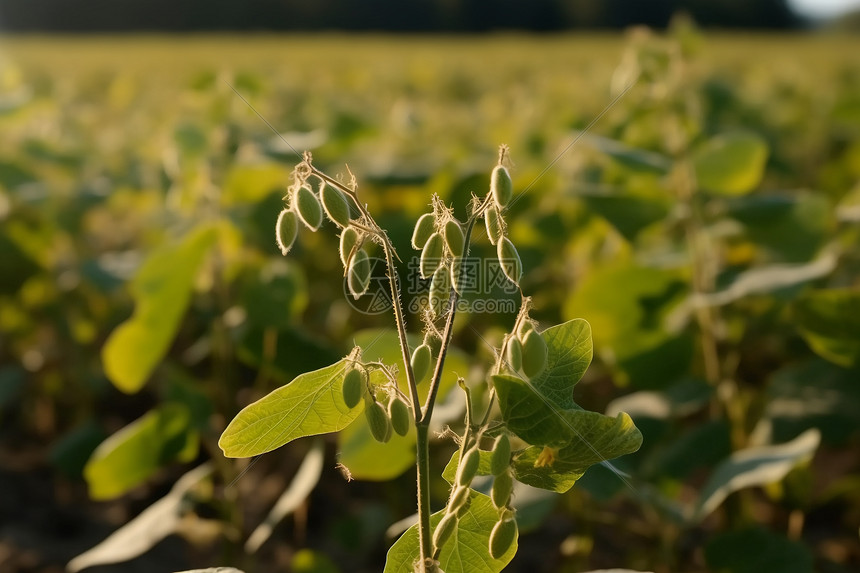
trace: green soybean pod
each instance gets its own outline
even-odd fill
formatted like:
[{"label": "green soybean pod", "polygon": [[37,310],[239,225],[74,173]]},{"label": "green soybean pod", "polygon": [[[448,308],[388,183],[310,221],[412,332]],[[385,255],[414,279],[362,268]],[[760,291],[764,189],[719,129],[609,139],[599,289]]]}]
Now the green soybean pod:
[{"label": "green soybean pod", "polygon": [[298,229],[297,218],[295,212],[289,209],[285,208],[279,214],[276,225],[276,240],[279,248],[283,255],[287,255],[293,244],[296,238]]},{"label": "green soybean pod", "polygon": [[488,207],[485,212],[485,223],[488,237],[492,245],[496,245],[502,236],[502,223],[501,216],[496,205],[493,204]]},{"label": "green soybean pod", "polygon": [[294,204],[297,210],[299,217],[302,221],[310,230],[314,231],[318,230],[322,223],[323,219],[323,215],[322,208],[316,196],[308,185],[302,185],[297,189],[294,199]]},{"label": "green soybean pod", "polygon": [[548,349],[546,343],[541,335],[535,330],[531,330],[525,336],[522,343],[522,368],[527,377],[533,378],[542,372],[546,365],[548,354]]},{"label": "green soybean pod", "polygon": [[388,415],[391,421],[392,429],[400,436],[405,436],[409,430],[410,415],[409,408],[403,400],[398,397],[395,397],[390,400],[388,407]]},{"label": "green soybean pod", "polygon": [[443,229],[445,242],[452,256],[457,257],[461,256],[464,250],[465,240],[463,231],[459,223],[452,219],[447,221]]},{"label": "green soybean pod", "polygon": [[513,193],[512,181],[510,175],[505,167],[501,165],[497,165],[493,170],[491,176],[491,190],[495,203],[500,207],[506,206],[511,200]]},{"label": "green soybean pod", "polygon": [[347,280],[349,290],[356,300],[365,293],[368,289],[371,276],[371,266],[366,252],[362,250],[358,250],[353,257],[349,266]]},{"label": "green soybean pod", "polygon": [[469,501],[470,495],[470,488],[467,486],[456,486],[453,491],[449,500],[447,510],[450,513],[459,513],[463,506]]},{"label": "green soybean pod", "polygon": [[497,476],[507,471],[510,465],[511,448],[509,439],[507,434],[500,434],[495,441],[491,453],[491,474]]},{"label": "green soybean pod", "polygon": [[450,263],[450,276],[451,284],[458,294],[462,294],[461,286],[463,279],[461,276],[462,263],[463,261],[462,257],[454,257]]},{"label": "green soybean pod", "polygon": [[391,422],[385,409],[377,400],[370,399],[365,409],[365,414],[372,437],[377,441],[383,443],[389,441],[392,433],[392,427]]},{"label": "green soybean pod", "polygon": [[457,515],[454,513],[447,513],[437,525],[433,534],[433,544],[435,549],[440,549],[447,541],[451,536],[457,527],[458,519]]},{"label": "green soybean pod", "polygon": [[359,233],[353,226],[347,226],[342,232],[340,238],[339,252],[341,260],[345,268],[349,266],[350,256],[357,245],[359,240]]},{"label": "green soybean pod", "polygon": [[348,408],[352,409],[358,404],[362,397],[363,383],[362,374],[360,370],[356,368],[350,368],[345,375],[342,388],[343,398],[345,403]]},{"label": "green soybean pod", "polygon": [[432,233],[423,248],[420,260],[420,273],[422,277],[426,279],[431,277],[440,265],[442,261],[444,242],[442,236],[438,233]]},{"label": "green soybean pod", "polygon": [[431,285],[429,293],[429,305],[435,316],[441,316],[448,302],[450,293],[450,272],[444,267],[440,266],[434,273],[431,281]]},{"label": "green soybean pod", "polygon": [[519,371],[522,366],[522,346],[518,338],[512,336],[508,339],[506,351],[508,366],[515,372]]},{"label": "green soybean pod", "polygon": [[411,242],[413,247],[417,250],[422,250],[435,229],[435,218],[432,213],[428,213],[419,217],[414,228]]},{"label": "green soybean pod", "polygon": [[432,351],[429,345],[425,344],[420,344],[413,352],[411,358],[411,364],[415,378],[416,384],[422,382],[429,373],[432,359]]},{"label": "green soybean pod", "polygon": [[329,219],[342,227],[347,227],[350,222],[350,210],[348,201],[341,191],[332,186],[322,182],[320,186],[320,195],[325,212]]},{"label": "green soybean pod", "polygon": [[503,508],[509,505],[510,500],[513,487],[513,479],[510,471],[506,470],[495,476],[491,492],[491,499],[495,507],[499,509]]},{"label": "green soybean pod", "polygon": [[493,559],[499,559],[509,550],[517,536],[517,527],[515,519],[511,518],[504,518],[497,522],[491,533],[489,541],[489,546],[490,554]]},{"label": "green soybean pod", "polygon": [[463,486],[468,486],[476,475],[480,462],[480,455],[478,449],[474,447],[465,453],[458,466],[456,477],[457,484]]},{"label": "green soybean pod", "polygon": [[522,264],[520,258],[516,249],[512,242],[506,237],[501,237],[497,245],[497,253],[499,262],[504,273],[510,281],[518,285],[522,275]]}]

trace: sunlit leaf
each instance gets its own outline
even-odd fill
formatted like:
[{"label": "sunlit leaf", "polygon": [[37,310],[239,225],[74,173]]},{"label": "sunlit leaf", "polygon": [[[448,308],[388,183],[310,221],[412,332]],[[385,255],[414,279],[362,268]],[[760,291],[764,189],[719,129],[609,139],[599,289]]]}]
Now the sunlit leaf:
[{"label": "sunlit leaf", "polygon": [[169,245],[153,253],[139,270],[131,285],[131,290],[136,302],[135,312],[130,318],[115,329],[103,347],[102,358],[106,375],[122,392],[135,393],[141,389],[152,372],[167,352],[191,298],[193,283],[198,270],[217,237],[217,227],[208,224],[193,231],[178,245]]},{"label": "sunlit leaf", "polygon": [[227,457],[239,458],[255,456],[275,449],[297,438],[342,430],[363,412],[363,402],[350,410],[343,401],[342,385],[347,363],[344,359],[330,366],[300,375],[292,381],[242,409],[230,423],[221,436],[219,446]]},{"label": "sunlit leaf", "polygon": [[749,192],[758,186],[763,176],[768,153],[767,143],[760,136],[750,133],[731,133],[717,136],[707,141],[696,150],[693,156],[693,161],[697,182],[700,188],[717,193],[728,195],[741,195]]},{"label": "sunlit leaf", "polygon": [[238,203],[254,203],[261,200],[274,190],[282,189],[285,196],[289,182],[288,176],[290,172],[282,166],[275,163],[259,163],[259,164],[234,165],[227,174],[222,193],[221,199],[226,206]]},{"label": "sunlit leaf", "polygon": [[700,520],[707,516],[719,506],[727,496],[738,490],[750,487],[766,485],[780,480],[798,465],[811,459],[820,442],[820,432],[816,429],[810,429],[790,442],[776,445],[753,447],[735,452],[715,469],[700,493],[700,499],[694,513],[694,518]]},{"label": "sunlit leaf", "polygon": [[[471,504],[465,514],[461,517],[453,534],[443,547],[439,559],[441,569],[447,573],[499,573],[515,555],[518,545],[516,540],[502,557],[494,560],[489,553],[489,540],[491,532],[499,517],[499,513],[487,496],[471,490]],[[413,563],[419,558],[418,528],[417,524],[408,529],[390,548],[387,557],[384,573],[414,573]],[[445,514],[444,510],[431,515],[431,526],[435,527]]]},{"label": "sunlit leaf", "polygon": [[164,465],[175,460],[189,461],[196,455],[198,440],[197,433],[189,430],[190,414],[185,406],[173,403],[166,403],[115,433],[97,447],[84,468],[84,476],[89,487],[90,496],[94,499],[109,499],[120,496],[146,480]]},{"label": "sunlit leaf", "polygon": [[850,289],[831,289],[811,292],[796,301],[793,307],[795,320],[801,333],[815,352],[827,360],[844,367],[849,367],[860,363],[860,290]]},{"label": "sunlit leaf", "polygon": [[212,468],[210,464],[204,464],[188,472],[179,479],[167,495],[148,507],[136,517],[124,525],[99,544],[71,560],[66,567],[69,572],[74,573],[90,567],[127,561],[143,554],[167,536],[175,532],[187,507],[186,494],[200,482],[211,474]]}]

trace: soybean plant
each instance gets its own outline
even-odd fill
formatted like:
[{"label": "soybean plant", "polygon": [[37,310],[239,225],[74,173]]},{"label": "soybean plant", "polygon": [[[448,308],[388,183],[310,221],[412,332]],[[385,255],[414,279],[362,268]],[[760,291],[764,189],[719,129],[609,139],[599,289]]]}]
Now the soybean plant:
[{"label": "soybean plant", "polygon": [[[569,490],[591,465],[638,450],[642,436],[625,412],[614,418],[583,410],[573,400],[572,391],[592,359],[591,327],[581,318],[543,329],[530,317],[531,299],[525,295],[511,330],[494,350],[496,360],[480,381],[457,380],[466,402],[462,435],[455,436],[458,447],[442,475],[452,486],[445,506],[434,514],[430,492],[429,429],[438,395],[466,271],[464,266],[476,224],[482,219],[505,278],[518,287],[524,268],[508,232],[505,212],[515,193],[508,169],[507,146],[502,146],[485,195],[473,196],[465,222],[455,219],[452,208],[434,195],[430,210],[417,220],[410,245],[421,253],[417,272],[431,283],[421,343],[410,348],[395,260],[400,258],[388,236],[359,198],[355,178],[346,184],[318,170],[308,152],[297,167],[275,230],[278,248],[286,256],[297,237],[300,224],[312,232],[320,229],[325,216],[340,230],[340,253],[349,294],[358,299],[368,291],[372,273],[368,248],[373,242],[381,247],[387,268],[387,281],[401,353],[398,365],[366,359],[358,346],[335,364],[303,375],[244,408],[227,427],[218,443],[227,457],[248,457],[265,453],[303,436],[340,431],[364,413],[372,438],[383,443],[414,430],[416,443],[418,520],[388,551],[385,572],[498,573],[513,559],[518,543],[517,513],[512,499],[516,482],[561,493]],[[492,479],[489,497],[473,488],[479,477],[485,488]],[[485,385],[480,403],[472,399],[475,385]],[[405,381],[398,383],[398,372],[405,373]]]}]

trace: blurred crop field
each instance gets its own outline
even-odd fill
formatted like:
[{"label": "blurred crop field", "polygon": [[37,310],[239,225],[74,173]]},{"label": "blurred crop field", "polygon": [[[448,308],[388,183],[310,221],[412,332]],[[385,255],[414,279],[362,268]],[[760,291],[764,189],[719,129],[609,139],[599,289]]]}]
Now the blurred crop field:
[{"label": "blurred crop field", "polygon": [[[327,366],[392,324],[390,316],[355,307],[346,296],[335,227],[302,233],[288,258],[278,253],[273,232],[293,167],[307,150],[327,173],[356,176],[360,196],[388,231],[410,273],[412,227],[436,192],[462,216],[472,193],[485,193],[500,143],[510,145],[516,199],[507,219],[524,266],[523,290],[533,295],[533,316],[548,325],[582,316],[593,326],[594,360],[574,396],[588,410],[630,413],[645,437],[641,451],[613,462],[622,477],[597,465],[563,496],[525,487],[514,495],[522,537],[510,571],[574,572],[625,567],[654,573],[732,572],[847,573],[860,570],[860,42],[856,36],[703,34],[679,24],[664,35],[636,29],[622,35],[518,36],[0,37],[0,572],[167,571],[223,565],[254,572],[381,571],[398,525],[415,512],[414,452],[355,439],[355,431],[297,441],[257,460],[226,460],[217,446],[219,434],[240,408],[303,372]],[[450,366],[478,389],[487,387],[468,360],[486,367],[494,358],[481,331],[496,345],[515,319],[511,313],[473,312],[458,318]],[[441,439],[432,451],[437,476],[454,448]],[[397,355],[394,335],[383,331],[379,351]],[[133,328],[133,344],[111,344],[115,332]],[[294,498],[282,515],[269,515],[285,491]],[[476,238],[475,256],[493,256],[485,235]],[[447,485],[438,477],[433,508],[444,505]]]}]

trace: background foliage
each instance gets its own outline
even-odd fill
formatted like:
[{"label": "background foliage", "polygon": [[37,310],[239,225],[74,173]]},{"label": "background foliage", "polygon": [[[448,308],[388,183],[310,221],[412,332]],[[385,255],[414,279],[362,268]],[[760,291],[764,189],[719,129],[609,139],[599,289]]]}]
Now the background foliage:
[{"label": "background foliage", "polygon": [[[592,325],[595,358],[573,398],[590,411],[629,412],[646,439],[641,450],[616,462],[618,474],[597,465],[562,497],[517,490],[521,546],[510,570],[575,571],[622,566],[651,571],[851,571],[860,566],[858,473],[860,254],[860,73],[851,38],[702,38],[689,26],[677,25],[667,39],[637,31],[622,42],[618,37],[451,39],[374,38],[6,40],[0,68],[0,521],[3,568],[54,572],[134,518],[117,542],[73,561],[71,568],[135,557],[143,569],[173,570],[218,563],[259,571],[379,571],[394,532],[385,528],[414,511],[411,436],[380,445],[350,426],[336,437],[304,439],[243,467],[221,457],[216,438],[240,408],[300,374],[336,363],[359,341],[373,341],[380,357],[397,353],[383,319],[358,313],[346,302],[334,233],[302,234],[289,260],[279,256],[272,232],[295,155],[235,92],[239,93],[297,149],[311,149],[317,164],[336,174],[348,163],[370,208],[405,253],[414,220],[426,209],[432,192],[463,208],[472,190],[484,191],[501,141],[512,148],[517,199],[511,232],[525,264],[524,291],[535,293],[535,317],[547,325],[585,317]],[[489,348],[467,325],[502,336],[515,316],[473,313],[459,323],[448,365],[466,377],[469,357],[491,364]],[[616,95],[621,99],[566,154],[559,155]],[[440,440],[433,452],[439,474],[455,448]],[[434,506],[441,507],[448,489],[440,476]],[[349,483],[334,469],[339,460],[357,480]],[[479,239],[473,253],[492,255],[493,249]]]}]

